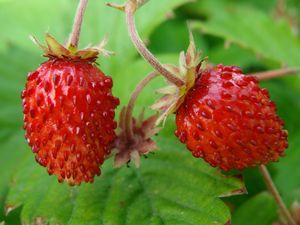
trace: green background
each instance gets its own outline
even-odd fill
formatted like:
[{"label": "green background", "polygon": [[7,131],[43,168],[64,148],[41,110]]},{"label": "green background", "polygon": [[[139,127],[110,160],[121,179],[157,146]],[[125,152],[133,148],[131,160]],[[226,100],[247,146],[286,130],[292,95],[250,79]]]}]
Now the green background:
[{"label": "green background", "polygon": [[[20,93],[25,83],[27,73],[35,69],[46,59],[41,56],[41,52],[27,37],[32,34],[42,42],[45,32],[49,32],[64,44],[70,32],[77,1],[73,0],[28,0],[24,1],[8,0],[0,0],[0,181],[0,223],[11,225],[26,224],[97,225],[101,224],[110,225],[162,224],[171,225],[221,225],[231,220],[234,225],[269,225],[277,219],[274,201],[266,191],[262,179],[256,169],[250,169],[243,172],[248,194],[219,199],[220,196],[229,196],[244,188],[244,184],[240,179],[223,174],[207,165],[201,160],[194,158],[174,136],[174,117],[168,120],[164,129],[156,139],[160,150],[146,159],[142,159],[141,168],[137,169],[132,165],[128,168],[114,169],[111,160],[106,161],[102,169],[102,176],[96,179],[94,184],[85,184],[78,187],[70,187],[66,184],[58,184],[56,177],[49,177],[45,169],[37,164],[23,137]],[[177,63],[179,52],[187,48],[188,42],[187,21],[191,24],[198,48],[213,63],[233,64],[242,67],[246,73],[275,69],[285,66],[296,67],[300,65],[300,44],[299,35],[300,3],[296,0],[285,1],[287,6],[284,14],[279,15],[276,0],[200,0],[192,2],[185,0],[150,0],[137,14],[137,24],[142,37],[152,51],[164,63]],[[134,87],[151,69],[137,54],[128,37],[123,13],[107,7],[102,0],[90,0],[83,26],[80,45],[97,44],[106,34],[110,39],[107,49],[115,51],[115,56],[109,58],[99,57],[98,62],[102,70],[114,78],[114,94],[120,97],[121,105],[125,105]],[[300,145],[300,79],[298,75],[263,82],[262,86],[269,88],[272,98],[277,104],[279,114],[285,121],[289,134],[289,148],[286,156],[277,163],[270,165],[272,175],[288,207],[300,197],[300,172],[299,167]],[[153,93],[155,89],[165,84],[163,79],[158,78],[147,87],[139,99],[135,111],[136,115],[145,106],[150,105],[159,97]],[[147,108],[147,115],[153,113]]]}]

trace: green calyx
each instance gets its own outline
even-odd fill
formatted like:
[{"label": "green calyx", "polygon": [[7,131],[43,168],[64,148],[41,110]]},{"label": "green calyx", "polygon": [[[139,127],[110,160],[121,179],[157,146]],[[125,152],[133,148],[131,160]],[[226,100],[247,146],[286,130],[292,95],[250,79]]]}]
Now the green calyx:
[{"label": "green calyx", "polygon": [[107,43],[107,39],[105,39],[99,44],[100,45],[95,47],[91,47],[80,50],[72,46],[65,47],[61,44],[54,38],[50,35],[50,34],[46,33],[45,38],[46,46],[41,44],[35,37],[31,36],[30,37],[35,44],[44,51],[44,56],[51,58],[63,59],[76,60],[80,60],[95,61],[99,55],[100,54],[104,54],[102,55],[107,56],[113,54],[113,53],[106,50],[104,48]]},{"label": "green calyx", "polygon": [[197,69],[201,64],[200,56],[200,52],[197,52],[193,36],[190,30],[190,43],[186,53],[181,51],[179,61],[179,66],[171,65],[165,65],[168,70],[175,76],[184,81],[183,85],[179,87],[173,84],[170,84],[167,86],[158,90],[157,89],[157,93],[164,95],[151,107],[154,110],[160,111],[160,115],[156,123],[157,125],[166,120],[167,116],[177,111],[180,106],[184,101],[185,97],[188,92],[194,85],[197,78]]}]

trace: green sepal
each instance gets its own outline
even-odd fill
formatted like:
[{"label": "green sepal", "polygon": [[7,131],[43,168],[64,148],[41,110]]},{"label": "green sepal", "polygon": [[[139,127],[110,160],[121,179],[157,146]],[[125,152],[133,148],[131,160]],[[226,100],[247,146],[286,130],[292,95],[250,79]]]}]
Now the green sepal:
[{"label": "green sepal", "polygon": [[189,30],[190,43],[186,53],[181,51],[179,58],[179,66],[171,65],[165,65],[166,68],[175,76],[184,81],[183,85],[179,87],[171,84],[156,91],[163,95],[156,103],[150,107],[154,110],[160,111],[160,115],[156,122],[157,125],[166,120],[167,116],[177,111],[178,109],[184,101],[185,97],[188,92],[195,84],[197,77],[197,68],[200,64],[201,67],[200,53],[196,49],[194,39],[191,30]]},{"label": "green sepal", "polygon": [[76,60],[82,60],[95,61],[99,55],[100,54],[104,54],[102,55],[107,56],[113,54],[113,53],[106,50],[104,48],[107,43],[107,39],[106,38],[101,42],[99,46],[86,48],[81,50],[79,50],[73,46],[69,46],[68,48],[65,47],[61,44],[53,37],[48,33],[47,34],[46,32],[45,37],[46,46],[41,44],[36,38],[32,36],[30,37],[35,44],[44,51],[44,56],[51,58],[65,59]]}]

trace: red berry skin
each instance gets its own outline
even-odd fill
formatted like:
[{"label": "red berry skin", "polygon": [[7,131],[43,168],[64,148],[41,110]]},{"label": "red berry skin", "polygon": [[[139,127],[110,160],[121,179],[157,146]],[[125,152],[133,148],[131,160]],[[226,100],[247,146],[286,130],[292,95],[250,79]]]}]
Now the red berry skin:
[{"label": "red berry skin", "polygon": [[27,81],[25,89],[22,93],[23,105],[25,136],[35,155],[36,161],[41,165],[47,168],[49,175],[55,174],[60,182],[65,181],[72,185],[78,185],[82,182],[93,182],[95,175],[100,175],[100,171],[99,166],[103,163],[106,156],[110,154],[112,142],[116,139],[115,128],[118,126],[114,120],[115,114],[114,110],[119,103],[119,99],[113,97],[111,92],[112,84],[112,79],[106,76],[92,63],[87,60],[78,60],[78,61],[55,59],[49,59],[36,70],[28,75]]},{"label": "red berry skin", "polygon": [[240,68],[233,66],[228,66],[218,65],[212,69],[204,71],[199,75],[194,87],[190,89],[183,103],[177,111],[176,119],[177,129],[175,134],[187,147],[192,153],[194,157],[202,158],[212,166],[217,167],[225,171],[232,169],[236,169],[240,170],[249,167],[253,167],[257,165],[266,164],[271,161],[277,161],[279,157],[284,155],[284,150],[288,147],[287,136],[287,132],[283,128],[283,122],[276,113],[276,105],[270,100],[268,90],[259,88],[257,79],[253,77],[243,75]]}]

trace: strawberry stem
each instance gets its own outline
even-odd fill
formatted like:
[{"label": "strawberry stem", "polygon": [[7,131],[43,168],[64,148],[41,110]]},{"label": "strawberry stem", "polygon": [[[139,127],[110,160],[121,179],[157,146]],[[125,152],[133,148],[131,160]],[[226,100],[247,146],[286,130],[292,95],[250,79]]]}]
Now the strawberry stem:
[{"label": "strawberry stem", "polygon": [[131,39],[136,48],[141,55],[158,73],[162,75],[170,82],[174,84],[179,87],[183,86],[185,82],[175,76],[162,65],[158,60],[147,48],[141,39],[137,31],[134,16],[137,6],[132,3],[130,0],[125,6],[125,11],[127,23],[128,30]]},{"label": "strawberry stem", "polygon": [[276,14],[278,17],[282,17],[286,15],[287,12],[286,7],[286,0],[277,0],[276,5]]},{"label": "strawberry stem", "polygon": [[284,217],[286,218],[288,225],[297,225],[290,213],[283,201],[274,183],[266,166],[260,164],[259,169],[262,175],[266,185],[269,191],[272,195],[279,209]]},{"label": "strawberry stem", "polygon": [[154,72],[149,73],[136,87],[131,96],[126,110],[125,119],[125,133],[128,140],[129,141],[133,141],[134,136],[133,129],[133,111],[135,103],[137,98],[141,92],[147,85],[148,83],[156,77],[158,76],[158,74],[155,70]]},{"label": "strawberry stem", "polygon": [[77,48],[78,46],[79,38],[81,30],[81,27],[85,11],[88,1],[89,0],[80,0],[79,4],[78,5],[74,21],[73,28],[69,41],[68,47],[73,48]]},{"label": "strawberry stem", "polygon": [[299,74],[300,72],[300,68],[286,68],[282,69],[274,70],[269,71],[261,72],[250,74],[251,76],[255,76],[256,78],[260,80],[265,80],[280,77],[287,76],[285,75]]}]

